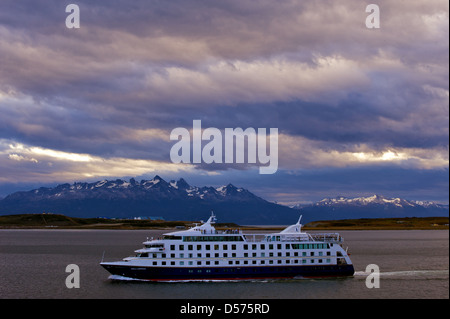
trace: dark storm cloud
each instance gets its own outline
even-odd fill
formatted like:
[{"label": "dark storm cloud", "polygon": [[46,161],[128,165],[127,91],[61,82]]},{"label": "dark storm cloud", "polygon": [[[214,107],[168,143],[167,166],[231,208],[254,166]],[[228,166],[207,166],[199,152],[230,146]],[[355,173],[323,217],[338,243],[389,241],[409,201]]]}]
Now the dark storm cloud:
[{"label": "dark storm cloud", "polygon": [[[230,128],[239,127],[277,127],[280,132],[280,169],[322,168],[373,165],[392,160],[395,167],[417,167],[424,169],[448,167],[448,119],[448,3],[440,1],[377,2],[381,10],[381,28],[369,30],[364,26],[366,4],[358,0],[324,1],[76,1],[81,11],[81,29],[65,28],[65,3],[58,1],[4,0],[0,4],[0,153],[4,161],[1,169],[7,171],[9,162],[19,172],[22,164],[28,173],[51,160],[38,158],[32,151],[34,146],[68,153],[89,154],[96,157],[95,163],[111,158],[151,160],[169,162],[170,132],[175,127],[191,128],[193,119],[201,119],[204,127]],[[231,173],[230,167],[217,165],[206,169]],[[66,168],[75,174],[79,167],[70,162]],[[53,169],[64,170],[64,163],[53,162]],[[104,171],[95,166],[94,175]],[[243,164],[240,173],[249,172]],[[48,165],[43,172],[52,172]]]}]

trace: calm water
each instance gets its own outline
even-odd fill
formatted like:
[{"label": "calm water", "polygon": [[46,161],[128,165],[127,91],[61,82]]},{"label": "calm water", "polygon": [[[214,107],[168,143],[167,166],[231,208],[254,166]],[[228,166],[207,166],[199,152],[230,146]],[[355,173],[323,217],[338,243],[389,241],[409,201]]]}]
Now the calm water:
[{"label": "calm water", "polygon": [[[141,248],[141,243],[148,237],[157,236],[165,231],[133,230],[0,230],[0,298],[90,298],[118,299],[127,298],[172,299],[204,299],[208,298],[223,299],[227,298],[240,299],[320,299],[324,298],[367,299],[380,298],[384,299],[399,298],[449,298],[449,232],[420,230],[408,231],[342,231],[356,270],[355,276],[349,278],[327,279],[268,280],[237,282],[207,282],[155,283],[131,281],[114,281],[109,279],[109,275],[99,264],[104,253],[104,261],[119,260],[132,254],[135,249]],[[380,288],[368,289],[365,284],[366,276],[365,269],[368,264],[377,264],[381,270]],[[77,264],[80,269],[80,288],[68,289],[65,284],[66,277],[70,274],[65,271],[67,264]]]}]

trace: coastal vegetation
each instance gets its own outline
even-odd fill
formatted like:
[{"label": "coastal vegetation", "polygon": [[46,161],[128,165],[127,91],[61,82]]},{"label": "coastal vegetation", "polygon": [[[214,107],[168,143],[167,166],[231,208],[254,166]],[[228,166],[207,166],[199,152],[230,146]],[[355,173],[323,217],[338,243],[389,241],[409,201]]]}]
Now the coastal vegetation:
[{"label": "coastal vegetation", "polygon": [[[187,228],[193,226],[195,222],[191,221],[172,221],[140,219],[118,219],[96,218],[83,218],[71,217],[59,214],[45,213],[39,214],[26,214],[8,215],[0,216],[0,228],[35,228],[88,229],[146,229]],[[349,230],[408,229],[449,229],[449,217],[413,217],[409,218],[392,218],[356,219],[317,221],[308,223],[302,228],[305,230],[324,230],[328,229],[339,230]],[[241,226],[231,223],[216,223],[216,229],[225,228],[258,229],[277,229],[281,227],[273,226]]]}]

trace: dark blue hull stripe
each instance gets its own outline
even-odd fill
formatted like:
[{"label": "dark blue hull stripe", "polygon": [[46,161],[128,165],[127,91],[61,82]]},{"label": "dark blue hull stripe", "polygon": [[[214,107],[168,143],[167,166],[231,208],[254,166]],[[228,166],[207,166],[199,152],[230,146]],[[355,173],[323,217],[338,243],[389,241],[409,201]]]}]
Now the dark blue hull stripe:
[{"label": "dark blue hull stripe", "polygon": [[216,280],[239,279],[270,278],[291,278],[299,276],[306,277],[343,276],[352,276],[354,273],[353,265],[313,265],[291,266],[263,266],[253,267],[249,266],[245,267],[200,267],[196,268],[180,267],[148,267],[112,265],[102,264],[103,267],[112,274],[132,278],[146,280],[195,280],[212,279]]}]

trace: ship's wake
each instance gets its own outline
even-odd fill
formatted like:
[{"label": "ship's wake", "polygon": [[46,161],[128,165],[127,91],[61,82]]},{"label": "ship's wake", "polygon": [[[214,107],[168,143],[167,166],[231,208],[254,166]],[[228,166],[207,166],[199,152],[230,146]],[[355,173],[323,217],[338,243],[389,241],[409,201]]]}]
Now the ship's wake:
[{"label": "ship's wake", "polygon": [[[447,269],[445,270],[405,270],[385,272],[380,272],[380,278],[384,277],[395,278],[407,278],[411,279],[418,278],[418,279],[425,278],[444,278],[449,276],[449,270]],[[356,271],[353,276],[358,279],[364,279],[368,276],[374,273],[372,272]]]}]

